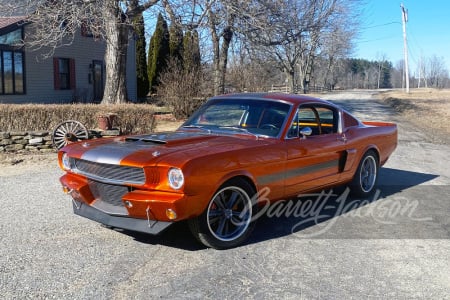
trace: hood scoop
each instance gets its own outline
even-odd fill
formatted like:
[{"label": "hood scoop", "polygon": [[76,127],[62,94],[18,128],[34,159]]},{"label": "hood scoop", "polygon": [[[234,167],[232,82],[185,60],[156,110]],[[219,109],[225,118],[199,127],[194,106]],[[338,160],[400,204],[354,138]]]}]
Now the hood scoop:
[{"label": "hood scoop", "polygon": [[187,141],[191,141],[211,138],[211,135],[202,133],[195,133],[179,131],[173,132],[157,133],[153,134],[136,136],[132,136],[125,138],[125,142],[136,142],[154,144],[162,145],[167,144],[173,144],[182,143]]},{"label": "hood scoop", "polygon": [[129,137],[124,140],[127,142],[142,142],[147,143],[162,144],[166,144],[167,142],[167,141],[159,139],[146,138],[138,137]]}]

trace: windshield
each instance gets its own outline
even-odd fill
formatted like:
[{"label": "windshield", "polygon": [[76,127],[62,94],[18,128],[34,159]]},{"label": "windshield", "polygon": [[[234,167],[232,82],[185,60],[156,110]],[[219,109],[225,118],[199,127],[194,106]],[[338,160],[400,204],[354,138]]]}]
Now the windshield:
[{"label": "windshield", "polygon": [[183,124],[182,128],[199,128],[211,131],[219,131],[221,130],[234,131],[238,133],[247,133],[260,136],[276,137],[282,129],[290,109],[289,104],[269,100],[247,99],[216,99],[208,102],[197,111],[188,121]]}]

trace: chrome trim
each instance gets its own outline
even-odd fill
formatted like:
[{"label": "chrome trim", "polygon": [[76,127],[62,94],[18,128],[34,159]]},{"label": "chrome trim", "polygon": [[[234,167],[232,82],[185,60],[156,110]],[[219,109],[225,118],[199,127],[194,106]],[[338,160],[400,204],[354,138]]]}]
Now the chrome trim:
[{"label": "chrome trim", "polygon": [[122,198],[129,191],[127,186],[115,185],[107,184],[91,180],[88,180],[89,189],[96,200],[90,205],[106,213],[116,215],[128,215],[128,211],[125,207]]},{"label": "chrome trim", "polygon": [[143,168],[101,163],[79,159],[71,158],[71,164],[73,167],[72,171],[76,173],[87,177],[91,179],[105,183],[118,185],[127,184],[135,184],[140,185],[144,184],[146,179],[144,170]]},{"label": "chrome trim", "polygon": [[[338,125],[337,132],[338,134],[342,133],[343,128],[342,124],[343,120],[342,115],[342,109],[339,107],[331,103],[325,103],[310,101],[303,103],[299,104],[295,112],[296,116],[297,115],[300,108],[305,106],[307,107],[311,105],[317,105],[317,107],[323,107],[329,109],[333,111],[337,111],[338,113]],[[294,137],[290,137],[288,136],[289,130],[290,129],[288,129],[284,138],[286,140],[290,140],[302,138],[300,136]],[[292,121],[289,125],[290,126],[295,119],[296,117],[295,115]],[[288,126],[287,123],[286,126]]]},{"label": "chrome trim", "polygon": [[340,134],[344,133],[343,132],[343,113],[342,109],[338,109],[338,119],[339,117],[338,124],[337,133]]}]

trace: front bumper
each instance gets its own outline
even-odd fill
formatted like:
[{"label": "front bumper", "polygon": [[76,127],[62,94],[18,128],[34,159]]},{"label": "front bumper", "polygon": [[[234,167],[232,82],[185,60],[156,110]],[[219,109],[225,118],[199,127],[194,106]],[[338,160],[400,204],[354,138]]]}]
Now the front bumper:
[{"label": "front bumper", "polygon": [[[65,192],[72,197],[74,213],[108,226],[152,234],[158,234],[176,221],[180,221],[189,217],[189,212],[186,208],[186,198],[184,194],[159,191],[137,190],[130,191],[126,186],[121,186],[111,185],[95,182],[84,177],[73,174],[66,174],[59,178]],[[173,217],[169,219],[169,215]],[[170,211],[172,215],[168,214]]]},{"label": "front bumper", "polygon": [[116,216],[107,214],[101,211],[82,202],[77,201],[73,199],[73,210],[75,214],[92,220],[103,224],[109,226],[114,227],[140,232],[156,235],[160,233],[175,222],[169,222],[152,220],[148,219],[140,219],[132,218],[124,216]]}]

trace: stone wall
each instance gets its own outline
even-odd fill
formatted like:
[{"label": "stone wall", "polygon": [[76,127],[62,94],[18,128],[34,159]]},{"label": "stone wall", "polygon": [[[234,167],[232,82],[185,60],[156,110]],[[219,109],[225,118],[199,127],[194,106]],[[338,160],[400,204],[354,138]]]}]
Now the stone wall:
[{"label": "stone wall", "polygon": [[9,132],[0,132],[0,152],[7,152],[24,151],[22,150],[30,151],[51,152],[55,151],[52,142],[51,132],[45,131],[29,131],[31,132],[18,131],[14,132],[13,131]]}]

